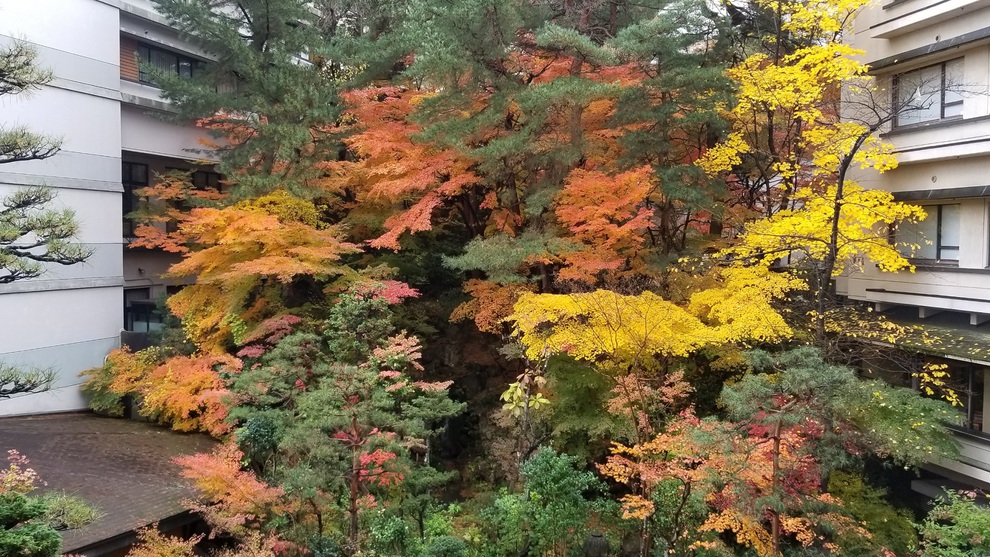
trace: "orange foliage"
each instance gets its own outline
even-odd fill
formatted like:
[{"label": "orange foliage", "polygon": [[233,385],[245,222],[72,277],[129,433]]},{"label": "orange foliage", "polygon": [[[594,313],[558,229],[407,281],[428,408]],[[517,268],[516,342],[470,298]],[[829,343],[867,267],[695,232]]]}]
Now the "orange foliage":
[{"label": "orange foliage", "polygon": [[469,319],[473,320],[480,331],[496,334],[502,334],[505,320],[513,313],[515,303],[521,293],[533,291],[533,286],[526,284],[517,284],[501,285],[493,282],[476,279],[471,279],[466,282],[463,288],[472,298],[456,307],[449,318],[453,322]]},{"label": "orange foliage", "polygon": [[315,207],[310,202],[295,198],[284,192],[277,192],[225,208],[197,208],[179,217],[178,231],[165,234],[155,227],[145,226],[138,229],[140,238],[132,245],[186,253],[183,260],[169,268],[168,277],[195,276],[196,282],[168,299],[169,308],[182,320],[187,334],[201,349],[215,353],[224,353],[232,337],[248,332],[249,324],[277,314],[281,287],[267,293],[258,288],[270,284],[288,284],[300,276],[333,276],[350,272],[340,261],[343,255],[358,252],[358,247],[343,240],[344,232],[338,227],[320,225]]},{"label": "orange foliage", "polygon": [[171,358],[155,368],[143,379],[139,391],[142,395],[145,411],[168,423],[177,431],[204,431],[216,436],[229,432],[230,427],[225,421],[228,409],[227,397],[229,393],[219,375],[218,367],[230,372],[239,372],[241,361],[229,355],[201,355],[197,356],[180,356]]},{"label": "orange foliage", "polygon": [[205,355],[164,357],[160,348],[150,348],[133,354],[125,347],[111,351],[103,367],[85,372],[90,378],[89,382],[97,390],[105,390],[120,397],[134,395],[141,404],[139,410],[142,415],[169,425],[177,431],[202,431],[217,436],[230,432],[225,420],[228,412],[229,394],[219,372],[237,373],[241,367],[241,360],[228,355]]},{"label": "orange foliage", "polygon": [[137,531],[138,543],[127,552],[128,557],[197,557],[195,546],[203,539],[204,535],[196,535],[186,539],[165,535],[159,532],[156,523]]},{"label": "orange foliage", "polygon": [[381,87],[349,92],[343,96],[351,105],[350,115],[357,121],[360,131],[347,139],[347,145],[361,158],[356,162],[326,163],[332,168],[346,177],[346,183],[358,193],[359,202],[389,206],[406,205],[403,209],[394,212],[384,223],[385,233],[370,242],[371,247],[398,250],[400,236],[406,232],[413,233],[432,229],[434,211],[478,182],[479,178],[470,168],[470,161],[452,149],[442,149],[412,139],[423,130],[408,119],[415,106],[424,97],[422,93],[399,87]]},{"label": "orange foliage", "polygon": [[562,254],[566,267],[560,271],[560,278],[593,284],[599,271],[618,271],[624,266],[630,266],[637,260],[636,253],[645,241],[644,232],[649,225],[653,211],[644,205],[656,187],[652,169],[648,166],[644,166],[611,177],[604,172],[575,169],[568,176],[555,209],[556,216],[582,246],[582,250]]},{"label": "orange foliage", "polygon": [[[698,531],[718,534],[731,533],[738,544],[752,548],[761,557],[775,554],[766,503],[759,502],[768,498],[779,498],[782,510],[780,516],[781,533],[805,547],[831,545],[822,531],[822,527],[869,536],[855,521],[839,512],[842,502],[822,491],[817,463],[803,450],[815,425],[808,423],[781,431],[778,445],[764,432],[751,430],[749,435],[741,435],[732,424],[700,420],[688,409],[651,440],[631,446],[615,444],[609,457],[598,468],[604,475],[638,488],[644,495],[631,495],[621,500],[625,518],[647,519],[654,511],[648,496],[660,481],[677,481],[682,496],[689,492],[704,493],[710,512]],[[697,541],[694,547],[714,547],[722,542]]]},{"label": "orange foliage", "polygon": [[259,480],[253,473],[240,469],[244,454],[232,443],[226,443],[209,454],[199,454],[175,458],[175,462],[183,468],[182,476],[192,480],[206,504],[198,510],[205,513],[213,527],[229,533],[242,534],[248,530],[244,526],[271,515],[287,512],[283,499],[284,493],[281,488],[272,487]]}]

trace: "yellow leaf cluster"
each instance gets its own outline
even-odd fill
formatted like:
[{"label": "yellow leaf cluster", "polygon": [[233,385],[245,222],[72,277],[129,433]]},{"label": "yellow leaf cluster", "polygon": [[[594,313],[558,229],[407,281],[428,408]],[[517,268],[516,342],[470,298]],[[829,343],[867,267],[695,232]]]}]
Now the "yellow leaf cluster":
[{"label": "yellow leaf cluster", "polygon": [[733,533],[738,543],[745,546],[752,547],[759,556],[767,556],[773,554],[772,540],[769,533],[760,522],[749,516],[737,512],[731,508],[710,514],[706,521],[699,527],[699,531],[719,533],[728,531]]},{"label": "yellow leaf cluster", "polygon": [[537,359],[544,349],[554,353],[568,353],[576,359],[594,362],[606,360],[615,365],[622,363],[647,366],[659,356],[686,356],[709,341],[708,329],[699,319],[680,307],[651,292],[645,292],[636,296],[626,296],[604,289],[589,293],[564,295],[524,293],[517,302],[510,320],[514,321],[516,333],[531,359]]},{"label": "yellow leaf cluster", "polygon": [[653,502],[637,495],[626,495],[621,498],[621,507],[623,512],[622,519],[631,519],[642,520],[652,515],[655,510],[655,506]]},{"label": "yellow leaf cluster", "polygon": [[723,141],[707,150],[702,157],[697,160],[696,164],[707,174],[713,176],[729,172],[742,162],[741,156],[750,149],[741,132],[736,131],[729,134]]},{"label": "yellow leaf cluster", "polygon": [[913,266],[886,238],[884,231],[887,226],[903,220],[915,221],[924,218],[925,213],[920,207],[894,201],[890,192],[864,189],[852,182],[847,182],[841,195],[834,185],[823,192],[807,189],[800,194],[801,207],[794,210],[783,210],[771,217],[747,225],[738,245],[725,251],[725,255],[735,256],[747,262],[757,262],[768,267],[787,255],[823,260],[829,253],[832,241],[831,234],[836,204],[842,204],[835,249],[837,259],[833,277],[843,273],[847,265],[855,256],[866,256],[883,271],[892,272],[904,269],[913,270]]},{"label": "yellow leaf cluster", "polygon": [[606,290],[575,294],[547,294],[523,293],[515,304],[513,313],[508,319],[514,323],[515,332],[531,359],[537,359],[546,349],[552,353],[567,353],[576,359],[592,362],[604,367],[615,366],[650,369],[664,358],[687,356],[702,347],[748,341],[771,342],[790,338],[792,331],[771,304],[790,290],[802,287],[804,283],[788,275],[773,273],[762,267],[731,267],[712,271],[714,286],[692,294],[689,303],[682,307],[648,291],[635,295],[625,295]]},{"label": "yellow leaf cluster", "polygon": [[718,286],[697,292],[692,296],[688,307],[692,314],[699,316],[710,326],[712,336],[726,343],[751,341],[768,342],[779,341],[793,336],[791,329],[771,304],[774,300],[782,298],[791,290],[803,288],[805,283],[789,274],[775,273],[764,267],[731,267],[717,271],[722,281]]}]

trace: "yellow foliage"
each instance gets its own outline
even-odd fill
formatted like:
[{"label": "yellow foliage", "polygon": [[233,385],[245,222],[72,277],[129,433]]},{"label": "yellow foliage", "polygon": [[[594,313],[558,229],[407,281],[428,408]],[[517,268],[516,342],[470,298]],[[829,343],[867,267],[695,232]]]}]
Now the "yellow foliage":
[{"label": "yellow foliage", "polygon": [[962,407],[963,405],[956,390],[950,387],[947,382],[950,377],[947,364],[929,363],[924,364],[922,371],[913,374],[919,381],[919,387],[923,392],[929,396],[935,396],[936,394],[942,399],[954,406]]},{"label": "yellow foliage", "polygon": [[699,527],[699,531],[719,533],[728,531],[734,535],[738,543],[745,546],[752,547],[757,554],[761,556],[773,555],[773,548],[771,536],[761,523],[752,517],[741,514],[730,508],[709,515],[706,521]]},{"label": "yellow foliage", "polygon": [[902,220],[918,221],[926,215],[921,207],[893,201],[893,196],[888,192],[864,189],[851,182],[847,182],[841,196],[834,185],[822,193],[807,189],[797,195],[802,205],[799,209],[781,211],[771,217],[748,224],[739,239],[740,244],[727,250],[723,254],[737,257],[746,263],[758,263],[768,267],[783,257],[795,254],[815,260],[824,260],[831,249],[831,232],[836,203],[842,204],[836,241],[836,264],[832,274],[836,276],[844,272],[848,263],[856,256],[866,256],[883,271],[913,270],[913,266],[886,238],[884,231],[887,226]]},{"label": "yellow foliage", "polygon": [[803,286],[803,282],[788,275],[772,273],[762,268],[730,268],[713,270],[714,286],[692,294],[689,304],[682,307],[648,291],[634,296],[603,290],[587,293],[561,295],[522,293],[509,320],[515,324],[515,332],[531,359],[537,359],[545,349],[552,353],[567,353],[577,359],[596,363],[600,366],[650,369],[667,357],[684,357],[705,346],[751,341],[772,342],[788,338],[793,334],[771,303],[792,289]]},{"label": "yellow foliage", "polygon": [[703,156],[699,158],[696,164],[708,174],[713,176],[728,172],[741,163],[741,155],[746,153],[749,149],[749,145],[745,140],[742,133],[737,131],[729,134],[727,138],[720,143],[707,150]]},{"label": "yellow foliage", "polygon": [[623,519],[629,519],[642,520],[652,515],[655,510],[655,506],[653,502],[637,495],[626,495],[621,498],[622,516]]},{"label": "yellow foliage", "polygon": [[[862,93],[871,87],[866,65],[860,61],[862,53],[842,41],[840,37],[853,17],[869,0],[755,0],[756,4],[778,15],[791,44],[805,45],[790,51],[786,48],[755,53],[726,72],[738,85],[738,103],[727,112],[733,129],[724,141],[709,150],[697,164],[710,175],[728,175],[739,167],[744,153],[752,156],[768,184],[778,184],[788,205],[777,208],[773,194],[768,196],[767,212],[780,211],[773,217],[747,225],[739,247],[727,253],[742,257],[743,264],[759,263],[768,266],[789,255],[821,262],[830,259],[833,241],[838,244],[833,276],[840,274],[854,257],[867,256],[885,272],[911,268],[909,263],[892,247],[886,237],[886,227],[903,219],[913,220],[924,217],[920,209],[896,202],[885,192],[868,192],[849,180],[837,185],[840,169],[853,165],[882,172],[897,167],[892,146],[872,134],[882,119],[873,122],[841,120],[837,110],[840,89]],[[839,236],[833,240],[830,230],[838,208]],[[771,46],[777,38],[770,36],[764,38]]]},{"label": "yellow foliage", "polygon": [[700,291],[691,296],[688,310],[710,325],[713,336],[727,343],[748,341],[773,342],[792,337],[792,331],[783,318],[771,305],[774,300],[783,298],[788,291],[805,287],[804,282],[788,274],[774,273],[763,267],[732,267],[716,271],[722,280],[720,285]]},{"label": "yellow foliage", "polygon": [[515,321],[515,330],[531,359],[537,359],[545,348],[553,353],[566,352],[576,359],[594,362],[606,360],[613,364],[649,365],[659,356],[685,356],[710,341],[708,328],[696,317],[674,304],[651,292],[645,292],[637,296],[626,296],[602,289],[591,293],[564,295],[524,293],[517,302],[510,320]]}]

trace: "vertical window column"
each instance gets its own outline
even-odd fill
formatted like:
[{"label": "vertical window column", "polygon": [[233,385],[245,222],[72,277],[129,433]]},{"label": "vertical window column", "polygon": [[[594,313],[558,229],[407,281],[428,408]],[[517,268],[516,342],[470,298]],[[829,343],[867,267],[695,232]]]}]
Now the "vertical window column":
[{"label": "vertical window column", "polygon": [[122,180],[123,192],[122,203],[123,225],[122,229],[124,238],[130,238],[134,237],[135,224],[131,214],[140,208],[140,197],[135,191],[149,186],[148,165],[138,163],[122,162]]}]

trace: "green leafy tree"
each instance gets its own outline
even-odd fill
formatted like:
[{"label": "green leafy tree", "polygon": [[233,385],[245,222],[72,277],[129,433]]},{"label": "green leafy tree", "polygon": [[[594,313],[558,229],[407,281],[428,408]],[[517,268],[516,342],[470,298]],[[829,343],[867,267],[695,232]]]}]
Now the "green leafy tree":
[{"label": "green leafy tree", "polygon": [[328,179],[325,162],[336,160],[342,151],[337,125],[342,111],[339,95],[342,84],[355,77],[364,66],[376,65],[374,54],[363,55],[387,27],[392,15],[400,11],[399,3],[370,0],[322,0],[315,2],[300,0],[214,0],[207,2],[184,0],[155,0],[156,9],[214,59],[196,70],[190,79],[149,70],[182,121],[194,120],[215,135],[218,141],[203,147],[221,158],[219,170],[237,185],[235,193],[246,198],[282,187],[303,198],[339,192],[336,184]]},{"label": "green leafy tree", "polygon": [[524,488],[519,494],[503,491],[489,508],[482,512],[483,531],[488,537],[488,543],[484,545],[483,554],[495,556],[521,555],[527,553],[541,555],[564,556],[580,548],[585,539],[590,520],[594,512],[605,510],[594,496],[604,492],[604,485],[590,472],[579,470],[577,457],[557,453],[548,447],[543,447],[522,465]]},{"label": "green leafy tree", "polygon": [[[820,551],[829,543],[869,537],[870,524],[860,524],[852,510],[827,490],[824,481],[832,472],[855,465],[868,453],[888,458],[901,465],[918,465],[936,458],[952,458],[957,448],[945,424],[958,422],[959,414],[945,402],[923,398],[918,392],[858,378],[852,369],[827,363],[815,348],[806,347],[775,354],[751,353],[751,374],[723,389],[721,400],[725,418],[700,420],[687,411],[650,441],[628,447],[617,444],[600,471],[640,491],[623,497],[624,515],[644,519],[644,527],[657,515],[655,490],[673,480],[674,496],[690,506],[692,497],[702,494],[709,509],[701,526],[685,529],[692,521],[681,521],[677,529],[663,528],[669,549],[680,550],[697,542],[710,549],[751,550],[762,556],[777,556],[792,551]],[[658,522],[669,522],[669,509],[659,512]],[[644,533],[643,551],[649,550],[652,542]]]},{"label": "green leafy tree", "polygon": [[[921,397],[916,391],[858,378],[850,368],[827,364],[815,348],[800,348],[772,356],[761,352],[754,352],[751,359],[755,373],[724,389],[721,400],[729,418],[737,427],[747,431],[756,448],[768,458],[769,485],[743,481],[733,489],[737,508],[748,506],[770,517],[769,532],[774,554],[781,552],[783,536],[782,519],[789,513],[800,515],[808,510],[800,507],[813,502],[823,488],[819,480],[833,471],[856,462],[861,454],[874,454],[890,458],[901,464],[917,466],[934,458],[956,455],[957,447],[945,424],[959,421],[958,413],[946,403]],[[841,508],[829,510],[827,504],[822,506],[826,513],[845,513]]]},{"label": "green leafy tree", "polygon": [[[441,428],[443,420],[462,411],[463,405],[451,401],[446,390],[450,383],[416,379],[426,373],[418,361],[420,348],[416,339],[394,330],[387,287],[364,285],[340,296],[316,329],[289,334],[259,355],[249,346],[242,354],[256,354],[257,365],[247,365],[230,383],[238,404],[230,413],[240,423],[235,435],[265,480],[282,488],[310,512],[310,535],[327,536],[336,532],[346,537],[345,549],[350,555],[362,546],[360,526],[364,509],[376,506],[379,499],[397,502],[429,490],[441,481],[428,481],[429,473],[417,469],[429,466],[430,440]],[[343,516],[338,524],[329,524],[329,516]],[[407,476],[416,480],[406,485]]]},{"label": "green leafy tree", "polygon": [[986,505],[987,496],[973,491],[957,493],[949,490],[944,497],[930,512],[919,528],[922,538],[922,549],[920,553],[921,557],[967,557],[990,554],[990,512]]}]

